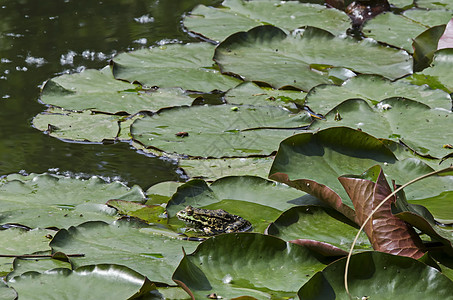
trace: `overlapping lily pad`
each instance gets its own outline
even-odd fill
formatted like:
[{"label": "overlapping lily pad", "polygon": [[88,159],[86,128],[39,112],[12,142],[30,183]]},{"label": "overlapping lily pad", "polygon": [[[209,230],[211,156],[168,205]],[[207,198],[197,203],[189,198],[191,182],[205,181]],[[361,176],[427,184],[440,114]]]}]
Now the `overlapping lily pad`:
[{"label": "overlapping lily pad", "polygon": [[133,114],[142,111],[156,111],[164,107],[184,105],[190,105],[194,100],[185,94],[181,89],[145,89],[139,85],[135,85],[114,79],[109,66],[100,71],[88,69],[80,73],[59,76],[47,81],[43,88],[41,99],[45,104],[56,106],[69,110],[88,110],[114,114],[119,112]]},{"label": "overlapping lily pad", "polygon": [[33,228],[38,227],[42,228],[51,227],[61,228],[79,224],[91,220],[113,221],[117,218],[116,210],[104,204],[111,198],[140,202],[145,202],[143,191],[137,186],[130,188],[118,182],[108,183],[97,177],[93,177],[87,180],[77,179],[61,176],[45,174],[32,174],[28,176],[20,176],[14,179],[6,180],[0,184],[0,224],[17,223]]},{"label": "overlapping lily pad", "polygon": [[453,3],[452,3],[448,0],[417,0],[416,2],[418,7],[423,8],[436,9],[440,9],[445,10],[443,9],[453,10]]},{"label": "overlapping lily pad", "polygon": [[[352,299],[371,299],[375,298],[384,299],[392,299],[399,295],[403,295],[408,298],[415,299],[420,297],[434,299],[449,298],[453,291],[453,282],[436,269],[414,259],[377,252],[368,252],[352,255],[349,269],[348,284]],[[348,299],[344,286],[343,276],[345,271],[345,265],[346,259],[342,259],[328,266],[321,272],[315,275],[300,289],[298,296],[302,299]]]},{"label": "overlapping lily pad", "polygon": [[121,54],[114,58],[113,73],[116,79],[124,79],[132,82],[137,81],[150,87],[155,86],[162,88],[168,88],[177,87],[187,90],[206,92],[217,90],[225,91],[235,86],[241,82],[238,79],[220,74],[213,64],[212,59],[214,46],[208,43],[194,43],[185,45],[179,44],[172,44]]},{"label": "overlapping lily pad", "polygon": [[[11,228],[9,229],[0,231],[0,254],[5,255],[20,255],[31,254],[40,251],[50,250],[49,244],[50,240],[46,235],[55,233],[50,230],[40,229],[28,230],[21,228]],[[0,276],[3,276],[12,271],[14,257],[8,258],[0,258]]]},{"label": "overlapping lily pad", "polygon": [[334,9],[328,9],[323,5],[303,3],[296,1],[287,1],[283,2],[278,0],[252,1],[236,0],[227,0],[222,3],[220,7],[211,7],[203,5],[199,5],[188,15],[184,19],[184,24],[189,31],[218,42],[223,40],[231,34],[241,31],[246,31],[254,27],[265,24],[270,24],[284,29],[289,31],[308,25],[321,28],[330,32],[336,35],[344,34],[350,25],[350,19],[344,12]]},{"label": "overlapping lily pad", "polygon": [[29,271],[33,271],[41,273],[52,269],[61,268],[72,269],[71,263],[67,260],[53,258],[49,258],[52,256],[50,249],[49,251],[34,253],[40,255],[48,255],[49,257],[36,258],[32,259],[28,258],[16,258],[13,262],[13,266],[14,270],[7,275],[6,279],[8,280],[12,278],[20,275]]},{"label": "overlapping lily pad", "polygon": [[[391,150],[391,143],[376,138],[364,132],[345,127],[333,127],[313,133],[304,133],[292,136],[282,142],[270,172],[271,178],[294,186],[311,193],[331,203],[339,201],[352,207],[350,200],[337,178],[342,175],[349,174],[360,174],[376,164],[381,165],[388,178],[395,180],[397,184],[403,184],[433,170],[408,152],[397,158]],[[408,200],[422,199],[441,196],[441,192],[450,191],[453,186],[453,176],[432,177],[407,187],[405,190]],[[283,174],[273,174],[278,172]]]},{"label": "overlapping lily pad", "polygon": [[[307,113],[292,114],[284,109],[273,107],[237,106],[229,105],[217,105],[215,106],[203,106],[181,107],[166,110],[152,116],[147,116],[134,122],[131,128],[132,137],[146,147],[154,148],[169,153],[176,153],[199,157],[244,157],[252,155],[266,156],[272,154],[277,148],[280,141],[286,137],[293,135],[300,127],[308,125],[312,120]],[[181,120],[179,123],[174,120]]]},{"label": "overlapping lily pad", "polygon": [[55,236],[50,245],[54,251],[60,251],[66,253],[84,253],[84,257],[71,259],[72,264],[76,267],[85,265],[109,263],[124,265],[148,277],[151,281],[172,284],[171,275],[183,256],[182,246],[188,252],[193,251],[198,244],[194,242],[189,242],[178,239],[176,234],[167,230],[151,227],[136,228],[135,224],[119,221],[109,225],[103,222],[87,222],[78,226],[60,230]]},{"label": "overlapping lily pad", "polygon": [[256,27],[246,32],[235,33],[222,42],[216,49],[214,58],[221,67],[222,72],[238,74],[246,80],[265,82],[276,88],[287,86],[292,86],[306,91],[319,84],[326,83],[331,83],[329,70],[335,67],[349,68],[355,72],[370,74],[378,74],[393,80],[408,74],[412,73],[412,59],[407,52],[384,47],[371,40],[365,40],[357,42],[349,38],[339,38],[321,29],[313,27],[308,27],[295,33],[288,35],[279,28],[267,25]]},{"label": "overlapping lily pad", "polygon": [[[193,294],[195,299],[203,299],[207,294],[214,293],[223,298],[230,299],[241,296],[255,297],[253,299],[279,299],[295,297],[297,290],[316,272],[323,269],[325,265],[307,249],[298,245],[292,244],[271,236],[247,233],[240,234],[226,234],[212,238],[202,243],[195,252],[184,257],[174,274],[173,279],[181,285],[188,288]],[[269,280],[269,274],[272,274],[272,280]]]},{"label": "overlapping lily pad", "polygon": [[68,269],[54,269],[43,273],[33,272],[28,272],[12,279],[7,283],[11,286],[19,293],[21,299],[100,299],[104,298],[121,300],[126,299],[134,299],[147,294],[151,291],[155,290],[155,286],[145,277],[138,273],[126,267],[119,265],[104,264],[98,265],[84,266],[73,271]]},{"label": "overlapping lily pad", "polygon": [[403,98],[392,98],[381,101],[371,108],[366,101],[359,99],[351,99],[344,102],[334,108],[325,116],[325,120],[316,121],[310,128],[314,130],[331,127],[344,126],[360,129],[378,138],[393,139],[397,141],[401,141],[413,150],[422,155],[427,155],[438,158],[441,158],[453,152],[452,150],[444,147],[445,144],[449,144],[451,140],[451,135],[445,135],[445,128],[453,128],[453,114],[445,109],[431,109],[427,106],[415,101]]},{"label": "overlapping lily pad", "polygon": [[392,97],[403,97],[421,102],[433,108],[442,108],[450,111],[452,107],[452,100],[449,94],[440,90],[433,90],[426,86],[420,86],[409,84],[404,81],[400,81],[392,82],[382,77],[371,75],[360,75],[347,80],[342,86],[328,85],[323,85],[313,88],[308,94],[306,98],[306,105],[315,112],[321,114],[325,114],[339,104],[348,99],[355,98],[360,98],[366,100],[370,105],[375,105],[382,100]]},{"label": "overlapping lily pad", "polygon": [[[411,53],[413,52],[412,43],[414,38],[431,27],[447,23],[452,17],[452,12],[447,11],[425,10],[409,10],[400,15],[389,12],[381,14],[366,22],[363,31],[365,35],[381,42],[401,48]],[[415,19],[411,19],[413,15]]]},{"label": "overlapping lily pad", "polygon": [[[250,221],[253,226],[253,231],[262,233],[269,223],[276,219],[281,212],[291,207],[304,203],[304,200],[312,200],[312,198],[304,193],[290,187],[258,177],[250,176],[232,176],[222,178],[214,182],[208,186],[206,182],[201,180],[193,180],[179,187],[168,203],[167,208],[170,217],[175,216],[176,212],[189,205],[200,208],[216,209],[221,208],[232,214],[240,216]],[[256,214],[257,210],[261,213]]]}]

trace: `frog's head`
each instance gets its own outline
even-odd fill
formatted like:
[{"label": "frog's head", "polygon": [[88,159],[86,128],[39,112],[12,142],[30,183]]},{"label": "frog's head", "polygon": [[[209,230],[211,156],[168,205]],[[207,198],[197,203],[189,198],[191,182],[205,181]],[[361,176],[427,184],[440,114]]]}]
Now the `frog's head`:
[{"label": "frog's head", "polygon": [[185,222],[190,223],[197,226],[208,226],[213,222],[209,222],[210,218],[212,218],[213,217],[205,213],[205,210],[194,208],[193,207],[189,205],[184,209],[177,212],[176,216],[181,220]]}]

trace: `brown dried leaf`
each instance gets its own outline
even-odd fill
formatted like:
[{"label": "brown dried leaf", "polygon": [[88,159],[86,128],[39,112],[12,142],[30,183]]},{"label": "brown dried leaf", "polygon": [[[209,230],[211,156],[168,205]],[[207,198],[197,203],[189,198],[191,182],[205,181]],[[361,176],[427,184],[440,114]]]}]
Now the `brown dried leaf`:
[{"label": "brown dried leaf", "polygon": [[356,214],[353,209],[343,203],[339,195],[327,186],[318,183],[312,180],[305,179],[289,180],[288,174],[282,173],[275,173],[268,177],[276,181],[284,183],[290,186],[303,191],[312,195],[316,197],[324,202],[345,216],[352,221],[358,224],[358,222],[356,219]]},{"label": "brown dried leaf", "polygon": [[[417,259],[424,255],[424,248],[421,240],[412,227],[402,220],[391,213],[391,204],[397,199],[393,196],[375,212],[364,228],[364,230],[375,250],[396,255],[411,257]],[[391,190],[384,176],[381,169],[376,183],[368,180],[357,178],[340,177],[339,179],[352,201],[355,207],[355,211],[360,225],[362,225],[371,213],[391,192]]]}]

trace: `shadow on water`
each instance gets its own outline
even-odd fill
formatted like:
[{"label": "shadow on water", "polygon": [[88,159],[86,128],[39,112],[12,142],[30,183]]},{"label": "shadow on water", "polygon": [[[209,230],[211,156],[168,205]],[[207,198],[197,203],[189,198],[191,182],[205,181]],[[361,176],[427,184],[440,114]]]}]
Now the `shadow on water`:
[{"label": "shadow on water", "polygon": [[199,3],[210,5],[220,2],[211,0],[112,0],[104,1],[82,0],[50,0],[46,1],[24,0],[3,2],[0,7],[0,176],[21,171],[39,173],[56,168],[61,172],[81,173],[121,179],[131,184],[139,184],[144,188],[161,181],[183,179],[173,163],[162,159],[144,156],[131,149],[127,143],[120,143],[108,145],[67,143],[47,136],[31,127],[31,119],[46,108],[38,102],[41,83],[60,74],[80,71],[84,68],[101,68],[108,64],[109,59],[117,53],[168,42],[186,42],[193,41],[183,30],[181,24],[181,16]]}]

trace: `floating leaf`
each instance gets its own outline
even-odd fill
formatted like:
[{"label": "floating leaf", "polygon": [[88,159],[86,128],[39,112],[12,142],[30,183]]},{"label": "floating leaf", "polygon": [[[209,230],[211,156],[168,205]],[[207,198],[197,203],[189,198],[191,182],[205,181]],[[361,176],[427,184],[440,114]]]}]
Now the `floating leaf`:
[{"label": "floating leaf", "polygon": [[149,49],[144,49],[118,55],[113,60],[113,73],[116,79],[125,79],[131,82],[137,81],[148,86],[157,86],[161,88],[179,87],[185,90],[192,90],[205,92],[209,92],[216,89],[225,91],[237,85],[240,81],[234,78],[220,74],[220,72],[213,67],[212,57],[214,49],[213,45],[206,43],[195,43],[186,45],[176,44],[170,44]]},{"label": "floating leaf", "polygon": [[124,266],[108,264],[101,264],[81,267],[73,271],[68,269],[54,269],[43,273],[33,272],[27,272],[10,280],[8,284],[16,290],[21,299],[102,299],[106,297],[109,299],[135,299],[152,291],[156,288],[147,278],[136,272]]},{"label": "floating leaf", "polygon": [[[448,298],[453,292],[453,282],[436,269],[414,259],[406,257],[392,255],[379,252],[366,252],[353,255],[350,262],[348,280],[349,290],[353,299],[393,299],[399,295],[403,295],[409,299],[425,298],[430,299],[439,299]],[[341,259],[327,266],[323,271],[316,274],[299,290],[298,295],[300,299],[318,300],[333,299],[348,299],[344,286],[344,276],[346,259]]]},{"label": "floating leaf", "polygon": [[443,33],[445,29],[446,25],[440,25],[438,26],[432,27],[422,33],[413,40],[413,44],[414,52],[413,56],[414,60],[414,71],[418,72],[430,66],[435,52],[437,49],[439,40]]},{"label": "floating leaf", "polygon": [[[0,255],[18,255],[31,254],[40,251],[50,250],[49,244],[50,240],[47,236],[54,233],[54,231],[42,229],[27,230],[22,228],[13,228],[15,227],[4,230],[0,230]],[[14,257],[8,258],[1,257],[0,260],[0,276],[4,276],[13,270],[13,265]]]},{"label": "floating leaf", "polygon": [[[306,239],[328,243],[348,252],[358,231],[357,226],[344,216],[332,208],[317,206],[298,206],[289,209],[281,214],[267,229],[268,234],[281,238],[287,241],[302,239]],[[363,233],[356,244],[355,249],[372,249],[368,239]]]},{"label": "floating leaf", "polygon": [[312,27],[301,29],[291,35],[287,35],[283,30],[272,26],[266,25],[253,28],[247,32],[239,32],[232,35],[217,46],[214,57],[215,61],[219,64],[223,73],[234,73],[249,81],[264,82],[275,88],[290,86],[306,91],[315,86],[324,83],[332,83],[329,77],[329,70],[335,67],[349,68],[355,72],[381,75],[390,79],[396,79],[412,72],[412,59],[406,52],[384,47],[371,40],[365,40],[357,42],[349,38],[340,38],[318,28]]},{"label": "floating leaf", "polygon": [[429,155],[436,158],[441,158],[453,151],[442,146],[453,141],[453,134],[449,134],[444,131],[445,128],[453,128],[453,114],[445,109],[431,109],[424,104],[411,100],[403,98],[391,98],[382,101],[371,108],[366,101],[359,99],[352,99],[345,101],[333,109],[325,116],[325,120],[315,121],[311,128],[314,130],[339,126],[345,126],[362,130],[378,138],[393,139],[397,141],[401,141],[411,149],[421,155]]},{"label": "floating leaf", "polygon": [[144,221],[147,223],[158,223],[167,224],[167,218],[165,214],[165,210],[162,206],[156,205],[148,205],[130,201],[111,199],[106,204],[117,209],[119,214],[124,215],[130,216]]},{"label": "floating leaf", "polygon": [[137,186],[130,188],[119,182],[108,183],[97,177],[93,177],[88,180],[45,174],[32,174],[28,176],[17,175],[15,179],[8,179],[0,185],[0,223],[18,223],[32,228],[39,227],[43,228],[50,227],[56,227],[61,228],[79,224],[91,220],[97,220],[112,221],[116,219],[116,210],[105,205],[108,200],[113,198],[139,202],[145,202],[143,191]]},{"label": "floating leaf", "polygon": [[331,110],[337,105],[348,99],[355,98],[360,98],[365,100],[372,105],[376,105],[382,100],[392,97],[403,97],[414,100],[428,105],[432,108],[441,108],[450,110],[452,106],[452,99],[448,93],[438,90],[433,90],[426,86],[419,86],[410,84],[404,81],[400,81],[392,82],[379,76],[371,75],[361,75],[353,77],[346,81],[341,86],[329,85],[322,85],[315,87],[308,93],[305,104],[313,111],[320,114],[325,114]]},{"label": "floating leaf", "polygon": [[417,6],[421,8],[435,9],[448,10],[453,10],[453,3],[452,3],[448,0],[417,0]]},{"label": "floating leaf", "polygon": [[[199,157],[245,157],[253,155],[265,156],[270,155],[276,150],[278,144],[282,139],[295,133],[299,127],[308,125],[312,120],[307,113],[291,114],[287,110],[275,107],[234,106],[230,105],[217,105],[215,106],[204,106],[180,107],[162,111],[152,116],[147,116],[134,122],[131,129],[132,137],[146,147],[158,149],[167,153],[176,153]],[[184,122],[175,122],[175,120],[184,120]]]},{"label": "floating leaf", "polygon": [[[315,257],[308,249],[291,243],[287,243],[280,239],[270,236],[248,233],[240,234],[225,234],[208,239],[199,246],[195,252],[184,257],[174,274],[173,279],[180,285],[189,289],[194,295],[195,299],[202,299],[214,291],[218,296],[229,299],[241,296],[253,297],[257,299],[284,298],[290,298],[295,296],[297,289],[316,272],[324,268],[325,264]],[[273,280],[268,280],[271,272]]]},{"label": "floating leaf", "polygon": [[0,299],[9,300],[16,300],[18,296],[16,291],[13,289],[9,287],[4,283],[1,280],[0,282]]},{"label": "floating leaf", "polygon": [[[52,258],[36,258],[32,259],[22,258],[16,258],[13,262],[13,266],[14,270],[8,274],[6,279],[8,280],[14,277],[30,271],[33,271],[41,273],[49,270],[58,268],[62,268],[73,269],[70,262]],[[36,254],[40,254],[47,255],[51,256],[51,250],[43,252],[35,253]]]},{"label": "floating leaf", "polygon": [[180,89],[144,89],[138,85],[134,85],[113,78],[109,66],[100,71],[87,69],[80,73],[59,76],[47,81],[43,88],[41,97],[41,101],[47,104],[60,107],[69,110],[88,110],[109,113],[113,114],[121,112],[131,114],[141,111],[156,111],[161,108],[170,106],[189,105],[194,101]]},{"label": "floating leaf", "polygon": [[187,29],[194,33],[218,42],[223,40],[230,35],[240,31],[245,31],[257,26],[265,24],[271,24],[289,31],[304,26],[308,25],[321,28],[336,35],[344,34],[350,25],[350,19],[345,13],[339,10],[329,9],[322,5],[303,3],[296,1],[292,1],[282,2],[278,0],[253,1],[233,0],[225,0],[218,8],[201,5],[197,6],[193,11],[184,18],[184,24]]},{"label": "floating leaf", "polygon": [[103,222],[88,222],[75,227],[60,230],[55,236],[50,245],[54,251],[60,251],[66,253],[85,253],[84,257],[70,259],[74,267],[93,264],[111,263],[124,265],[148,277],[151,281],[172,284],[171,277],[172,273],[183,256],[182,247],[187,251],[193,251],[198,243],[190,242],[175,238],[177,234],[161,229],[150,227],[138,228],[132,224],[123,221],[114,223],[110,225]]}]

